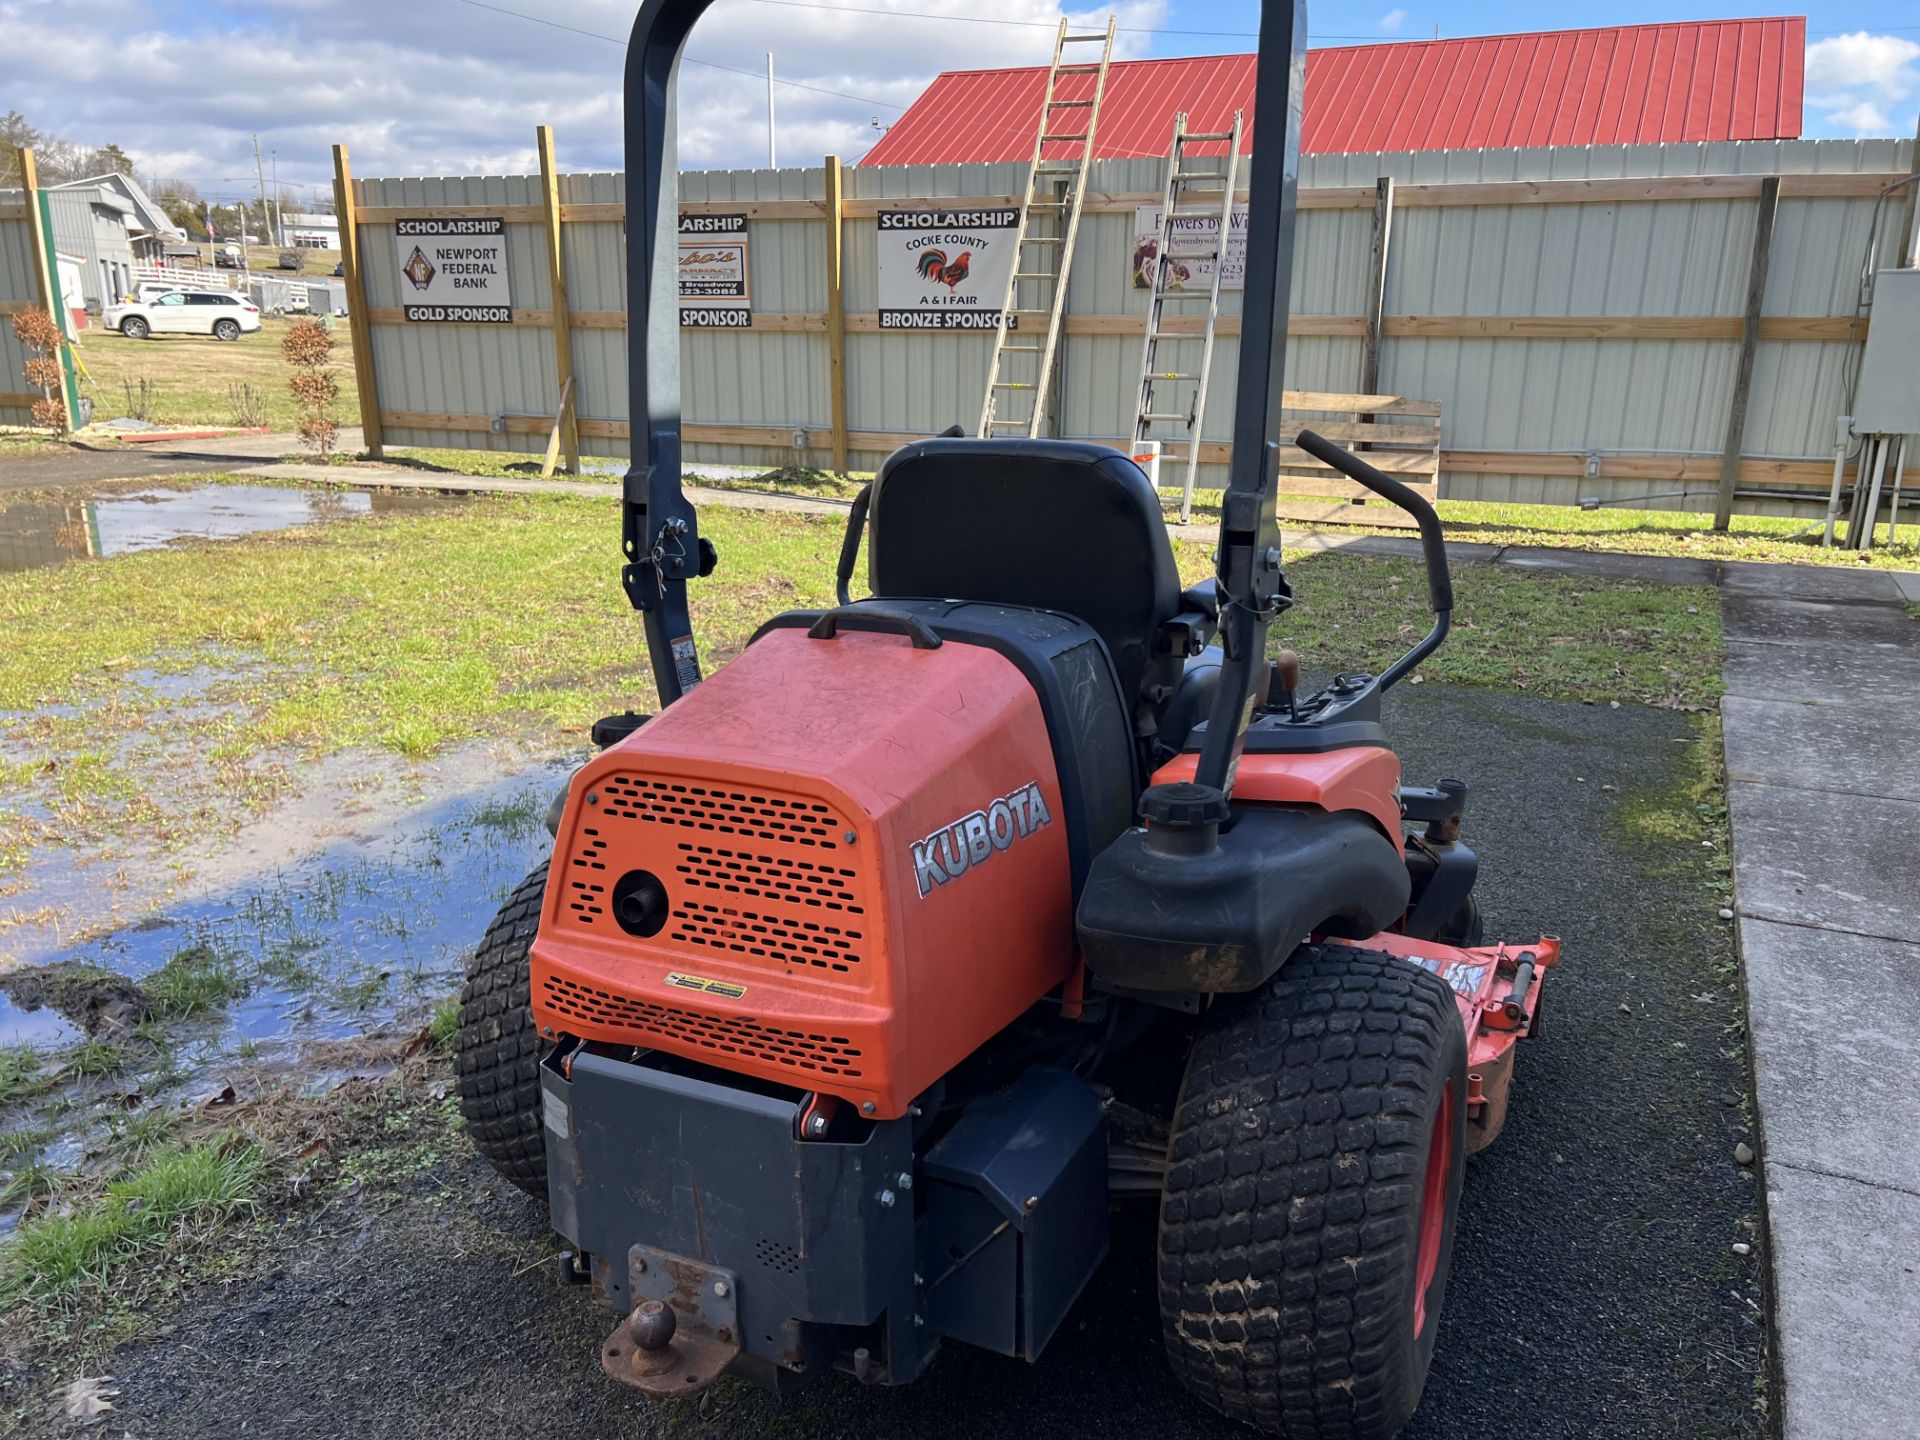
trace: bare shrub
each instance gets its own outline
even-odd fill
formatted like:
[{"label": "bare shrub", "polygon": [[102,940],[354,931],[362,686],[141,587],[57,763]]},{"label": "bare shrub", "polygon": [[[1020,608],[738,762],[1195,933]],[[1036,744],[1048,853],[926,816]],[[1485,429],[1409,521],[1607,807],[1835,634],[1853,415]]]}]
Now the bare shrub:
[{"label": "bare shrub", "polygon": [[26,380],[41,396],[31,406],[32,424],[63,434],[68,428],[68,415],[64,397],[63,378],[60,350],[63,340],[61,329],[47,310],[36,308],[17,313],[12,320],[13,333],[27,353],[23,369]]},{"label": "bare shrub", "polygon": [[334,343],[332,332],[319,320],[307,319],[292,322],[282,342],[283,357],[294,372],[287,383],[299,410],[298,432],[303,442],[325,458],[331,455],[338,438],[339,426],[332,412],[340,396],[337,377],[331,366]]}]

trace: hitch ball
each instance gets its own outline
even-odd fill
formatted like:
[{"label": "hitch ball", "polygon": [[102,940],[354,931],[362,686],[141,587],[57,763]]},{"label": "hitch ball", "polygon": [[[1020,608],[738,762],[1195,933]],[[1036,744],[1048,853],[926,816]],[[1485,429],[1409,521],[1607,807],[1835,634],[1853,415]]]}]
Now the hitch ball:
[{"label": "hitch ball", "polygon": [[649,1300],[636,1307],[628,1318],[628,1330],[636,1345],[644,1352],[657,1352],[666,1348],[677,1330],[677,1315],[671,1307],[658,1300]]}]

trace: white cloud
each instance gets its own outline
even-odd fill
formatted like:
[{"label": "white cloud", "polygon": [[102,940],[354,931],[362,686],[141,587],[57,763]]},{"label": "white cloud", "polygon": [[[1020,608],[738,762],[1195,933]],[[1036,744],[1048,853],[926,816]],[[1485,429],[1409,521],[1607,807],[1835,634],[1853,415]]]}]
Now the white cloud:
[{"label": "white cloud", "polygon": [[1858,88],[1879,89],[1893,99],[1904,98],[1920,80],[1913,70],[1913,63],[1920,58],[1920,42],[1893,35],[1875,35],[1864,31],[1821,39],[1809,45],[1806,56],[1805,81],[1809,95],[1824,95]]},{"label": "white cloud", "polygon": [[1870,101],[1859,101],[1845,108],[1828,112],[1826,119],[1832,124],[1860,136],[1885,136],[1891,133],[1893,122],[1880,106]]},{"label": "white cloud", "polygon": [[1409,13],[1403,8],[1395,8],[1381,17],[1378,23],[1381,30],[1392,33],[1399,32]]},{"label": "white cloud", "polygon": [[[186,7],[173,0],[0,0],[0,109],[17,108],[35,125],[85,144],[117,143],[134,155],[148,178],[188,180],[219,199],[253,193],[252,134],[278,155],[280,181],[306,192],[331,185],[330,143],[348,144],[356,174],[367,176],[527,173],[534,170],[533,126],[551,122],[564,170],[620,169],[624,45],[637,0],[568,0],[563,23],[584,35],[448,0],[226,0]],[[879,138],[869,121],[895,119],[940,70],[1045,63],[1063,8],[1056,0],[971,0],[966,15],[1010,24],[900,18],[736,0],[719,0],[694,31],[686,55],[732,69],[682,65],[680,91],[680,162],[701,167],[764,165],[766,157],[765,51],[774,49],[776,76],[816,88],[776,87],[779,153],[785,165],[816,163],[829,150],[854,161]],[[1111,7],[1124,27],[1163,24],[1167,0],[1125,0],[1075,15],[1076,23],[1097,24]],[[845,0],[868,9],[926,10],[925,0]],[[501,0],[530,16],[561,13],[537,0]],[[1121,35],[1116,55],[1141,54],[1148,36]]]},{"label": "white cloud", "polygon": [[1809,133],[1883,137],[1913,133],[1914,111],[1903,103],[1920,91],[1920,42],[1894,35],[1878,35],[1863,31],[1818,40],[1807,47],[1805,70],[1805,89],[1808,106],[1814,112],[1808,119]]}]

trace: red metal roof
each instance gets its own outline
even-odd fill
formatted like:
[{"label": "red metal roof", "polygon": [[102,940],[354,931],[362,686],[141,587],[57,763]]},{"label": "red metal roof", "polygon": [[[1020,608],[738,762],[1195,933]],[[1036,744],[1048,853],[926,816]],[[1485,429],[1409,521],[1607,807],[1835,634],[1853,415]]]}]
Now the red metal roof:
[{"label": "red metal roof", "polygon": [[[1309,153],[1365,152],[1798,138],[1802,120],[1805,18],[1786,17],[1646,25],[1331,48],[1309,52],[1303,147]],[[861,161],[863,165],[1023,161],[1029,159],[1047,74],[1042,68],[943,72]],[[1164,155],[1175,110],[1186,109],[1192,129],[1225,132],[1237,107],[1253,122],[1253,55],[1115,62],[1111,68],[1094,148],[1100,158]],[[1093,76],[1065,76],[1059,98],[1090,97]],[[1049,157],[1070,154],[1072,145],[1050,145]]]}]

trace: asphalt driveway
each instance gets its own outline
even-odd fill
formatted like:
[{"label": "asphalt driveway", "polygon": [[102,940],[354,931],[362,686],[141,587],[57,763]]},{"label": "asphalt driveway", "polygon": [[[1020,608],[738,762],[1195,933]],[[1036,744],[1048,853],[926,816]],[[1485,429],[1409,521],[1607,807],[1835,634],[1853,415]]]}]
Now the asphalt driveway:
[{"label": "asphalt driveway", "polygon": [[[1430,685],[1398,691],[1392,710],[1410,781],[1458,774],[1474,785],[1466,835],[1483,853],[1482,899],[1491,936],[1562,935],[1567,952],[1546,993],[1543,1033],[1522,1047],[1513,1110],[1501,1141],[1469,1165],[1459,1241],[1433,1375],[1407,1440],[1762,1436],[1764,1432],[1762,1263],[1731,1248],[1754,1240],[1755,1182],[1734,1163],[1748,1088],[1739,986],[1696,839],[1664,842],[1622,824],[1622,804],[1647,789],[1670,794],[1685,775],[1692,726],[1673,711],[1542,702]],[[603,1379],[595,1352],[613,1322],[583,1291],[555,1289],[539,1259],[545,1247],[542,1212],[463,1154],[414,1175],[395,1202],[340,1200],[290,1222],[259,1268],[200,1289],[157,1334],[121,1348],[110,1366],[120,1393],[108,1432],[137,1437],[414,1437],[905,1436],[1228,1436],[1248,1434],[1190,1403],[1168,1378],[1160,1354],[1151,1281],[1152,1206],[1121,1209],[1111,1259],[1041,1363],[1032,1367],[952,1345],[923,1383],[901,1391],[865,1390],[840,1376],[781,1402],[735,1385],[717,1390],[707,1407],[653,1408]]]}]

